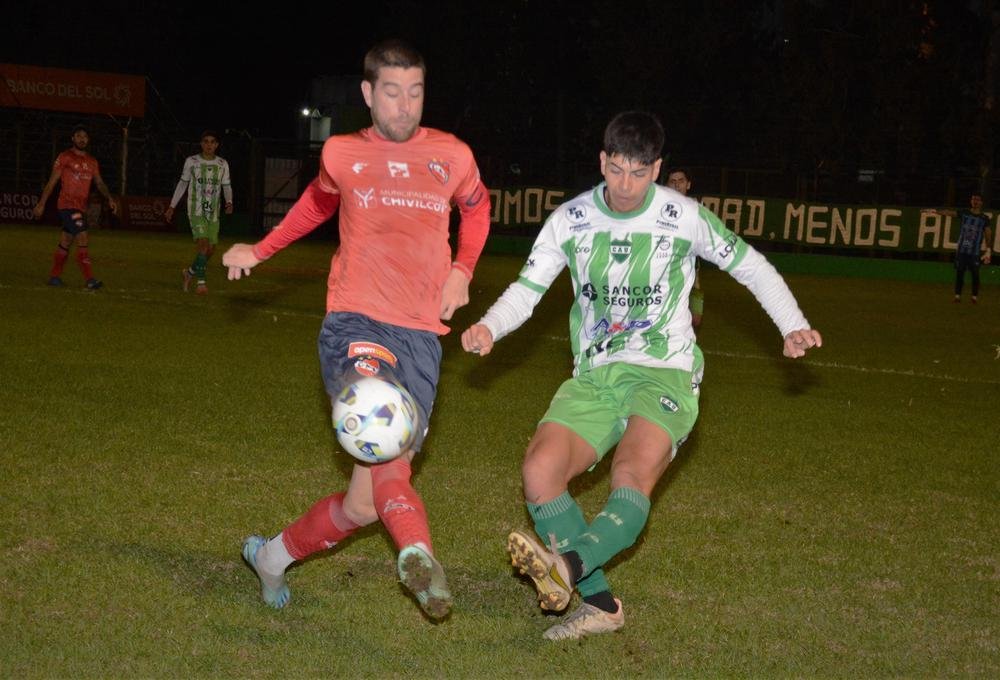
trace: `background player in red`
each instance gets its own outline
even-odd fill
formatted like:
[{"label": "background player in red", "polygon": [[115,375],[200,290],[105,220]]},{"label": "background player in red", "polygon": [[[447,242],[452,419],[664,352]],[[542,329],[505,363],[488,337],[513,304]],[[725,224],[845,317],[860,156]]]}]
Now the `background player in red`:
[{"label": "background player in red", "polygon": [[[361,527],[381,520],[399,550],[397,565],[399,577],[431,618],[440,619],[449,614],[452,598],[442,569],[433,552],[428,521],[423,502],[410,483],[412,457],[424,440],[439,378],[441,346],[437,336],[449,331],[440,321],[468,302],[469,280],[486,238],[490,219],[489,197],[469,147],[451,134],[420,126],[424,96],[425,67],[421,55],[404,43],[389,40],[372,48],[365,57],[362,93],[371,110],[372,126],[356,133],[331,137],[324,146],[319,174],[279,226],[257,245],[236,244],[222,257],[231,278],[239,278],[263,260],[327,220],[340,205],[340,246],[333,257],[328,282],[327,313],[319,338],[320,363],[327,392],[333,399],[353,378],[374,373],[401,383],[417,402],[420,424],[413,448],[391,462],[374,465],[355,464],[347,491],[325,497],[269,541],[257,535],[245,539],[242,555],[260,578],[263,600],[278,609],[290,599],[284,572],[293,562],[337,544]],[[447,232],[452,204],[461,212],[457,253],[453,261]]]},{"label": "background player in red", "polygon": [[41,218],[47,201],[57,183],[62,182],[57,204],[62,226],[61,238],[53,257],[53,264],[50,274],[49,285],[62,286],[61,274],[71,247],[75,240],[77,247],[76,258],[85,279],[87,288],[95,291],[102,286],[102,282],[94,278],[89,253],[86,214],[92,182],[107,200],[113,213],[118,215],[118,206],[100,175],[98,161],[86,152],[89,142],[89,134],[83,126],[77,126],[72,133],[72,147],[59,155],[56,159],[51,176],[44,188],[40,199],[33,211],[36,219]]}]

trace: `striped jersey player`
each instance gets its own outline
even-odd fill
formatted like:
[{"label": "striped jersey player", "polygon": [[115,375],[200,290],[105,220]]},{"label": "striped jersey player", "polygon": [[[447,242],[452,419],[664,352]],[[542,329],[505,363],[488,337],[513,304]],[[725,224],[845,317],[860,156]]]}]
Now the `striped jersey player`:
[{"label": "striped jersey player", "polygon": [[[654,115],[628,111],[615,117],[607,127],[600,159],[605,182],[560,206],[546,221],[519,276],[480,320],[462,335],[464,349],[488,355],[496,341],[523,324],[561,270],[568,268],[574,289],[568,324],[575,365],[573,376],[560,386],[529,444],[521,471],[528,513],[548,549],[528,532],[511,531],[507,545],[513,565],[533,580],[542,609],[558,612],[568,609],[574,590],[582,596],[582,605],[542,634],[546,639],[568,639],[617,630],[625,625],[622,602],[612,594],[602,566],[635,543],[648,518],[653,489],[696,421],[703,359],[695,339],[688,302],[698,257],[714,263],[750,289],[770,315],[785,338],[784,354],[793,358],[822,343],[819,334],[811,329],[783,280],[766,260],[691,198],[652,182],[659,174],[664,133]],[[612,447],[611,492],[603,509],[589,524],[568,490],[569,481],[594,467]]]}]

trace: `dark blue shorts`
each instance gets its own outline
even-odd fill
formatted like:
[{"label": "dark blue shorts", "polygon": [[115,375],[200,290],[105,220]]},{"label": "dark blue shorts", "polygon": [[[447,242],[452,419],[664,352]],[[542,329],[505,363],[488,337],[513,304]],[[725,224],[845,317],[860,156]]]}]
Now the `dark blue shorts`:
[{"label": "dark blue shorts", "polygon": [[362,377],[375,376],[398,382],[409,391],[417,405],[421,422],[412,449],[418,452],[426,435],[438,383],[442,350],[437,335],[432,332],[415,330],[376,321],[364,315],[350,312],[329,312],[324,320],[318,339],[318,345],[322,374],[326,390],[332,401],[350,383]]},{"label": "dark blue shorts", "polygon": [[85,212],[75,209],[60,209],[58,211],[62,224],[62,230],[74,236],[88,229]]}]

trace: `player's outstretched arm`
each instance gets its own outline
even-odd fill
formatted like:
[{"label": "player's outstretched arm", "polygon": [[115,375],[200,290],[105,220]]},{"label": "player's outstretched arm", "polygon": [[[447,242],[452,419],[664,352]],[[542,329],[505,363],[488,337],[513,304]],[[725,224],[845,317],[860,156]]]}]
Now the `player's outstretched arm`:
[{"label": "player's outstretched arm", "polygon": [[453,266],[443,286],[440,313],[440,318],[444,320],[450,320],[455,311],[469,302],[469,279],[461,269]]},{"label": "player's outstretched arm", "polygon": [[784,356],[791,358],[798,358],[804,356],[809,348],[822,347],[822,338],[819,332],[814,329],[801,329],[790,332],[785,336],[783,352]]},{"label": "player's outstretched arm", "polygon": [[222,265],[228,268],[228,280],[237,280],[244,276],[249,276],[252,268],[259,264],[262,260],[257,258],[254,252],[253,245],[239,243],[232,246],[223,256],[222,261]]},{"label": "player's outstretched arm", "polygon": [[468,352],[476,353],[482,356],[489,354],[494,344],[493,336],[490,330],[483,324],[475,324],[469,328],[463,333],[461,338],[463,348]]}]

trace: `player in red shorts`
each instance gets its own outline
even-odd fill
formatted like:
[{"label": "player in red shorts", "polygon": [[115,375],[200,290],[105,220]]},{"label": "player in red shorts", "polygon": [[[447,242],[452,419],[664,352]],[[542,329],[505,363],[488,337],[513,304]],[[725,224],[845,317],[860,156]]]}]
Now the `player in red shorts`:
[{"label": "player in red shorts", "polygon": [[92,182],[107,200],[113,213],[118,215],[118,205],[101,177],[97,160],[86,152],[89,142],[89,134],[83,126],[77,126],[72,133],[72,147],[56,157],[52,173],[33,212],[36,219],[41,218],[47,201],[57,182],[61,182],[57,206],[62,224],[61,238],[53,257],[53,264],[50,274],[49,285],[62,286],[61,274],[74,240],[77,246],[76,258],[89,290],[98,290],[103,283],[94,277],[89,256],[86,212]]},{"label": "player in red shorts", "polygon": [[[425,437],[439,375],[441,348],[438,336],[449,331],[440,321],[468,302],[469,281],[487,235],[490,218],[489,197],[469,147],[451,134],[420,126],[424,95],[425,66],[421,55],[400,41],[388,41],[375,46],[365,57],[362,93],[371,111],[373,126],[352,134],[330,137],[324,146],[319,174],[279,226],[257,245],[237,244],[222,257],[232,279],[250,273],[250,269],[320,224],[340,208],[340,246],[333,257],[328,281],[327,312],[318,342],[325,388],[332,399],[357,375],[383,374],[404,385],[419,408],[418,437],[411,450],[388,463],[355,466],[347,490],[324,498],[270,540],[254,535],[244,540],[243,557],[259,576],[263,600],[274,608],[284,607],[290,596],[283,572],[294,562],[337,544],[365,525],[381,520],[398,548],[398,575],[428,616],[439,620],[450,613],[452,598],[441,566],[433,553],[426,509],[410,482],[412,459]],[[452,204],[461,212],[457,253],[453,261],[448,232]]]}]

